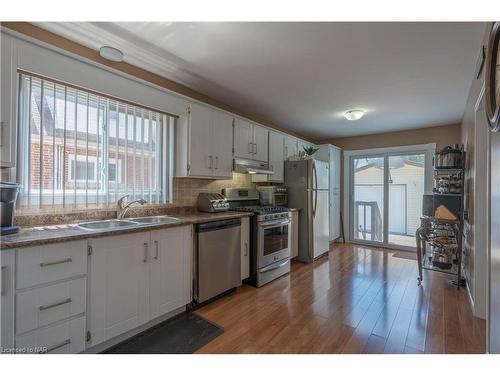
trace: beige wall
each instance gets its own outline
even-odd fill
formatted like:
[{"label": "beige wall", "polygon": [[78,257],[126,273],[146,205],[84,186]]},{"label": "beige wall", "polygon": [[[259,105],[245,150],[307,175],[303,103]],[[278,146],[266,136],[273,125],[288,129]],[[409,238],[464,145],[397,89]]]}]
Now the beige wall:
[{"label": "beige wall", "polygon": [[339,138],[330,139],[323,142],[333,144],[345,150],[352,150],[367,149],[385,147],[401,146],[430,143],[437,143],[438,149],[450,144],[461,143],[461,124],[448,125],[409,130],[360,136]]}]

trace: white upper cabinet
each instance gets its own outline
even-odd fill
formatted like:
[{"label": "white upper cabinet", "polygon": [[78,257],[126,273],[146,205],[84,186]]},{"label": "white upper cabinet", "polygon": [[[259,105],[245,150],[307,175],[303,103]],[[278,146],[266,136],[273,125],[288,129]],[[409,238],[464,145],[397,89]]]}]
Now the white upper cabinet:
[{"label": "white upper cabinet", "polygon": [[254,159],[253,131],[253,124],[247,121],[239,119],[236,119],[234,129],[234,153],[235,157],[243,158],[248,159]]},{"label": "white upper cabinet", "polygon": [[254,124],[253,130],[254,134],[253,140],[255,148],[254,153],[254,158],[255,160],[267,162],[269,154],[268,142],[269,130],[263,127]]},{"label": "white upper cabinet", "polygon": [[213,111],[212,142],[214,159],[213,170],[213,175],[218,178],[232,178],[233,160],[232,148],[233,134],[233,123],[234,121],[232,116],[224,112],[218,111]]},{"label": "white upper cabinet", "polygon": [[16,58],[14,44],[11,37],[2,34],[1,53],[1,83],[0,100],[1,104],[0,115],[0,167],[15,167],[15,152],[16,128],[15,124],[16,118],[16,113],[15,109],[17,96],[16,75]]},{"label": "white upper cabinet", "polygon": [[192,103],[189,118],[189,123],[190,127],[189,132],[189,148],[190,152],[189,165],[190,165],[189,174],[195,176],[211,176],[212,174],[213,161],[212,144],[212,110],[207,107],[195,104]]},{"label": "white upper cabinet", "polygon": [[255,160],[267,162],[269,154],[268,151],[268,141],[269,131],[268,129],[241,119],[237,119],[235,122],[234,133],[234,153],[235,157]]},{"label": "white upper cabinet", "polygon": [[287,160],[296,156],[298,151],[298,143],[297,139],[294,138],[289,136],[285,136],[284,146],[284,150],[285,160]]},{"label": "white upper cabinet", "polygon": [[284,149],[284,135],[276,132],[270,131],[269,136],[269,167],[275,173],[269,176],[269,181],[276,182],[284,182],[284,160],[285,156]]},{"label": "white upper cabinet", "polygon": [[232,171],[233,117],[228,114],[197,103],[191,103],[189,113],[188,119],[179,119],[176,128],[176,171],[175,175],[178,177],[191,177],[221,179],[228,179],[232,178]]}]

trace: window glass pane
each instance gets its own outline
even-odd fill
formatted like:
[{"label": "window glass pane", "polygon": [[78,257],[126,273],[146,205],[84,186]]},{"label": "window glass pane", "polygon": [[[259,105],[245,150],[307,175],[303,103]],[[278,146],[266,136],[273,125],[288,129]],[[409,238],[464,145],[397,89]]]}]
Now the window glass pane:
[{"label": "window glass pane", "polygon": [[160,175],[157,160],[168,160],[162,140],[162,134],[168,134],[167,123],[160,121],[164,114],[121,102],[89,92],[20,72],[20,94],[19,107],[22,131],[18,146],[27,152],[23,161],[22,182],[23,190],[20,195],[20,206],[32,206],[63,205],[68,207],[114,205],[117,199],[125,194],[133,194],[137,198],[141,197],[152,202],[165,202],[169,194],[161,189],[171,177]]}]

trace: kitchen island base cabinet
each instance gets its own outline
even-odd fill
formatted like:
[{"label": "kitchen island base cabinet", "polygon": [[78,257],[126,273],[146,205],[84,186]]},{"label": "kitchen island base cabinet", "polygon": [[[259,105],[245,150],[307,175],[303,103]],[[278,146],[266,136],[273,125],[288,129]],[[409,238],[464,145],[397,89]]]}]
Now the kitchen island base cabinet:
[{"label": "kitchen island base cabinet", "polygon": [[123,235],[96,239],[91,242],[92,250],[89,279],[90,299],[90,322],[89,326],[90,340],[87,347],[102,343],[147,323],[155,318],[177,308],[184,306],[190,301],[190,289],[191,271],[190,262],[192,250],[192,242],[191,225],[148,232]]}]

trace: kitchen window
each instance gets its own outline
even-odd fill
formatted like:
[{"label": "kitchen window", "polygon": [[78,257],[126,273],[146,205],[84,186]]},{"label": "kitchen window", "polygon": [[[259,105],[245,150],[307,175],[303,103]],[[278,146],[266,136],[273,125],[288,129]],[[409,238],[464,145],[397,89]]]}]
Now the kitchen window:
[{"label": "kitchen window", "polygon": [[19,72],[19,135],[20,181],[22,185],[19,204],[26,207],[40,206],[89,207],[104,207],[114,205],[117,199],[126,194],[131,194],[134,199],[142,198],[151,203],[165,203],[170,200],[171,188],[171,131],[174,121],[173,117],[155,110],[25,72]]}]

